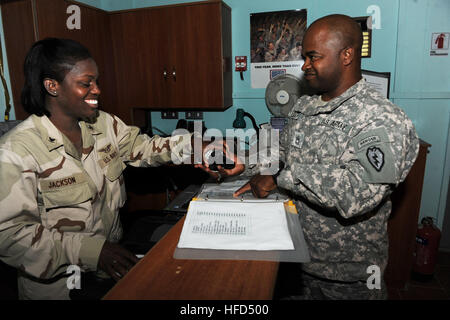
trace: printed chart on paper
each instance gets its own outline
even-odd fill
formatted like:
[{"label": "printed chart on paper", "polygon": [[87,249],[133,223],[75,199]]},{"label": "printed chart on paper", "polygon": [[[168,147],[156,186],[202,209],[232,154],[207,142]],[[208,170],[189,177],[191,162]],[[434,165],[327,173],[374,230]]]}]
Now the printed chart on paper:
[{"label": "printed chart on paper", "polygon": [[215,249],[234,250],[293,250],[294,248],[287,224],[283,202],[240,202],[191,201],[177,248]]}]

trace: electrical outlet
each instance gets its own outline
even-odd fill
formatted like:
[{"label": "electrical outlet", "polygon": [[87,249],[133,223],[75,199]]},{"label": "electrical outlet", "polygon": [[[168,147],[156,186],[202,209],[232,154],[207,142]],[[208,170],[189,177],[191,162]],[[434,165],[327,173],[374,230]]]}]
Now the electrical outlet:
[{"label": "electrical outlet", "polygon": [[199,111],[188,111],[186,112],[185,113],[185,118],[188,119],[198,120],[199,119],[203,119],[203,112]]},{"label": "electrical outlet", "polygon": [[164,119],[178,119],[178,112],[176,111],[162,111],[161,114],[161,118]]}]

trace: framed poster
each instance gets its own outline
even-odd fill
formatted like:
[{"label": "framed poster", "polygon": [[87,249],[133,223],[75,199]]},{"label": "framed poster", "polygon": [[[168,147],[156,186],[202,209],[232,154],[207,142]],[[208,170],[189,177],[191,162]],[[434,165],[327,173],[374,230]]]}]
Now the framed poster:
[{"label": "framed poster", "polygon": [[385,97],[389,99],[390,77],[390,72],[378,72],[366,70],[362,70],[362,77],[365,78],[366,82],[370,85],[372,86],[378,91]]},{"label": "framed poster", "polygon": [[265,88],[272,78],[276,76],[288,73],[301,78],[302,74],[301,68],[303,64],[301,54],[303,37],[306,30],[306,23],[307,13],[306,9],[300,9],[296,10],[291,10],[271,12],[255,13],[250,14],[251,52],[250,58],[251,66],[251,80],[252,88]]}]

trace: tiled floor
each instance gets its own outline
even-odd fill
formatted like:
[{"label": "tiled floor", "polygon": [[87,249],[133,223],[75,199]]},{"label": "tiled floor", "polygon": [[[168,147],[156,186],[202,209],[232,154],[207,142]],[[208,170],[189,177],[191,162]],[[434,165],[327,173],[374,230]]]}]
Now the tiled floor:
[{"label": "tiled floor", "polygon": [[439,252],[437,263],[434,274],[433,279],[427,282],[423,282],[412,280],[409,281],[404,289],[395,289],[389,288],[388,290],[389,300],[450,300],[450,252]]}]

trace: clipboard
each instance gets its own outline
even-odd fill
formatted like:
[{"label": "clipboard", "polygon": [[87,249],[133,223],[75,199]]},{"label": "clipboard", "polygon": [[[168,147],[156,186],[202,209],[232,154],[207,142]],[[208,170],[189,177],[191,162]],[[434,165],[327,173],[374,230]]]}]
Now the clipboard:
[{"label": "clipboard", "polygon": [[[278,197],[271,201],[283,201],[286,217],[287,224],[288,228],[294,248],[294,250],[233,250],[211,249],[183,248],[176,247],[173,255],[174,259],[201,260],[254,260],[267,261],[290,262],[304,263],[310,261],[310,257],[307,245],[304,237],[297,210],[294,203],[289,199],[279,200]],[[200,192],[199,196],[190,201],[213,201],[218,203],[228,200],[222,199],[210,199],[206,197]],[[237,199],[236,201],[254,201],[256,200]]]}]

